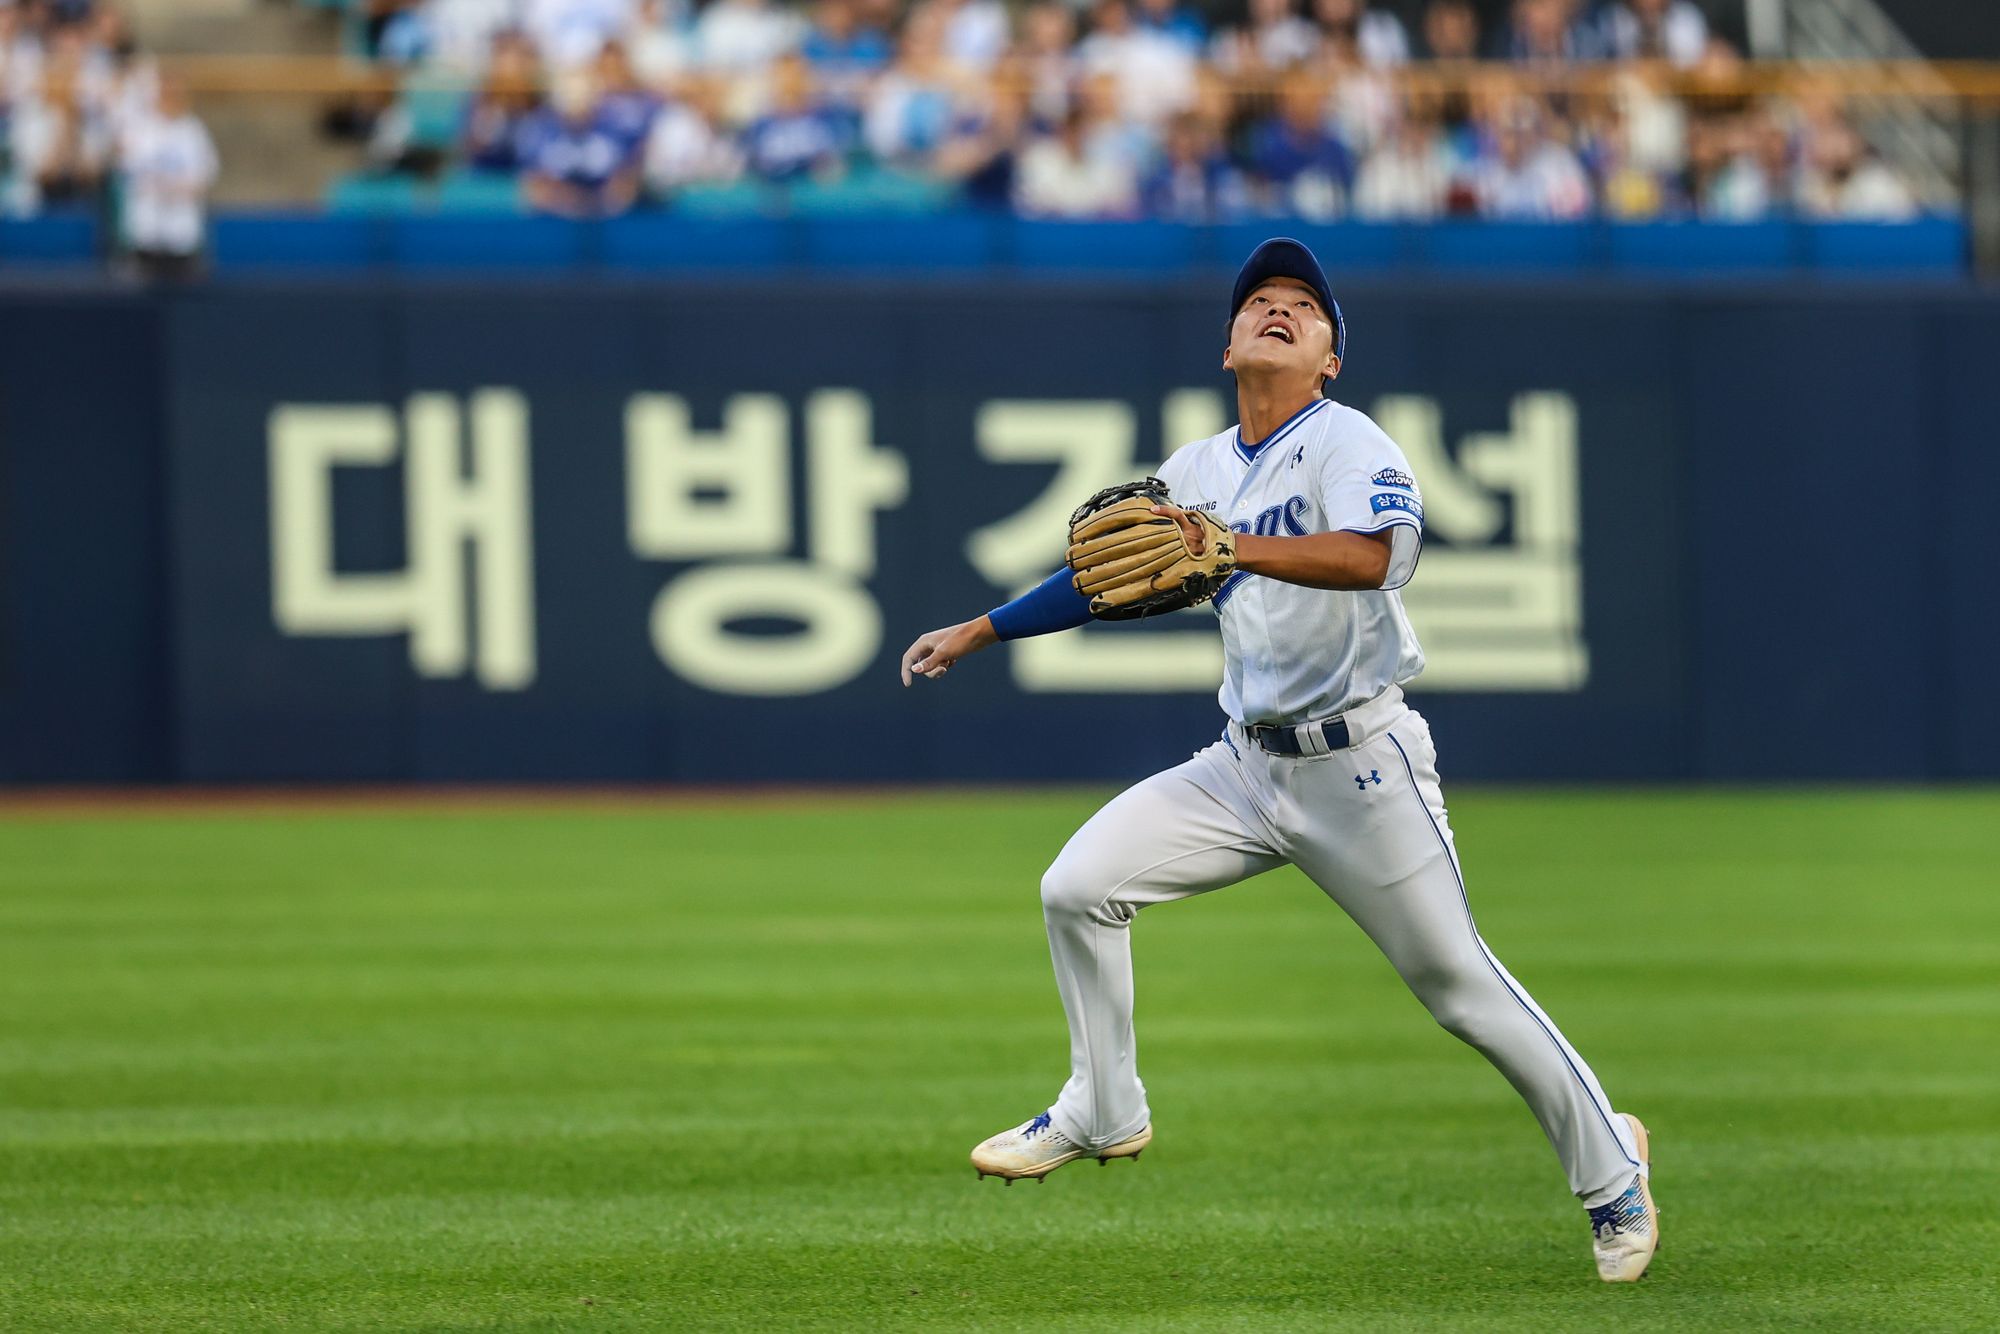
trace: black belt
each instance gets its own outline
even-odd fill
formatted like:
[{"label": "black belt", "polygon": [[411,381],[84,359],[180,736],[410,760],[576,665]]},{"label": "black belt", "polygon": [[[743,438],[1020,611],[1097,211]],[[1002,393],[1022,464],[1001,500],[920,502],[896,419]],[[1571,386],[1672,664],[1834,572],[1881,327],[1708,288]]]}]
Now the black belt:
[{"label": "black belt", "polygon": [[1252,725],[1245,728],[1248,737],[1268,753],[1289,756],[1320,753],[1303,747],[1299,738],[1301,732],[1314,733],[1324,738],[1327,752],[1346,749],[1350,746],[1349,730],[1344,716],[1293,726],[1267,725]]}]

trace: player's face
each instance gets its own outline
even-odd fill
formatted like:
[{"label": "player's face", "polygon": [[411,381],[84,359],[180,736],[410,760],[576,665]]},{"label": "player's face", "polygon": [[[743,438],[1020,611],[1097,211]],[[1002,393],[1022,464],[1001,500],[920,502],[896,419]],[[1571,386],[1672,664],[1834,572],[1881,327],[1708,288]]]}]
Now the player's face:
[{"label": "player's face", "polygon": [[1283,375],[1290,371],[1317,386],[1319,378],[1337,375],[1340,361],[1333,353],[1334,332],[1330,315],[1317,295],[1301,281],[1280,277],[1258,287],[1248,297],[1231,324],[1229,345],[1225,352],[1223,367],[1239,374]]}]

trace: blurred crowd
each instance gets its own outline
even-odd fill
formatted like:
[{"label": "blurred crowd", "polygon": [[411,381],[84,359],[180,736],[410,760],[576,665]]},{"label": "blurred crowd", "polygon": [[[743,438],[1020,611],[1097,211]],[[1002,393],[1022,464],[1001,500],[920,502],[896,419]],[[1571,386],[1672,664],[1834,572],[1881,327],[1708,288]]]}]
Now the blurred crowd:
[{"label": "blurred crowd", "polygon": [[[368,0],[364,42],[375,59],[406,68],[428,102],[410,93],[365,124],[376,171],[490,173],[516,177],[533,208],[564,215],[607,215],[685,195],[805,182],[864,191],[885,179],[927,182],[951,202],[1047,218],[1208,220],[1261,215],[1330,219],[1685,217],[1743,220],[1782,216],[1891,220],[1914,215],[1919,201],[1828,98],[1781,100],[1738,93],[1740,57],[1692,0],[1240,0],[1225,14],[1172,0],[812,0],[803,8],[756,0]],[[1611,71],[1599,92],[1551,91],[1546,76],[1585,62]],[[448,116],[437,114],[437,87],[455,89]],[[1683,80],[1722,91],[1693,97],[1676,90]]]},{"label": "blurred crowd", "polygon": [[[1229,9],[1203,8],[1178,0],[811,0],[803,7],[748,0],[357,0],[359,42],[371,59],[400,70],[401,92],[329,120],[365,143],[371,177],[482,180],[546,213],[597,217],[706,195],[760,199],[791,185],[924,207],[969,206],[1047,218],[1213,220],[1260,216],[1380,219],[1910,218],[1920,201],[1827,96],[1782,99],[1741,93],[1740,57],[1693,0],[1217,0]],[[194,264],[218,167],[215,147],[183,90],[136,50],[123,16],[101,0],[0,0],[0,213],[18,216],[61,207],[98,209],[126,254],[163,273]],[[1586,91],[1550,77],[1582,64],[1606,74]]]},{"label": "blurred crowd", "polygon": [[169,276],[193,268],[203,246],[206,201],[219,167],[212,139],[192,109],[186,91],[138,54],[122,14],[93,0],[0,0],[0,216],[27,216],[50,209],[84,209],[110,216],[120,250],[146,271]]}]

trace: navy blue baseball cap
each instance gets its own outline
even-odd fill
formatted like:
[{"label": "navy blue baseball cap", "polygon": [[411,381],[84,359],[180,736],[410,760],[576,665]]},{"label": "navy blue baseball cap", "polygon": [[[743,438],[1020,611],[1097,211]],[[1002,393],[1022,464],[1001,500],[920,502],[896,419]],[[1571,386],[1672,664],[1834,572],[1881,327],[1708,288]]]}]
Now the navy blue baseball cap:
[{"label": "navy blue baseball cap", "polygon": [[1251,253],[1236,277],[1230,311],[1231,322],[1257,287],[1275,278],[1290,278],[1303,283],[1321,299],[1333,326],[1335,355],[1345,361],[1345,324],[1338,303],[1333,297],[1321,264],[1304,244],[1291,238],[1279,237],[1264,241]]}]

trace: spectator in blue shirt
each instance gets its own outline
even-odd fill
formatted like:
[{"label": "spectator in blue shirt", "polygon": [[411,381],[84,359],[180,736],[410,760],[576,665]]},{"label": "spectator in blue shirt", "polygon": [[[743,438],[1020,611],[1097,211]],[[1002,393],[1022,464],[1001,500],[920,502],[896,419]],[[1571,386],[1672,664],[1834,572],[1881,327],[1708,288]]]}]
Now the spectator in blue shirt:
[{"label": "spectator in blue shirt", "polygon": [[751,123],[744,132],[744,144],[749,171],[767,181],[786,182],[809,176],[835,174],[841,169],[852,134],[850,121],[833,109],[820,104],[814,95],[810,70],[804,59],[795,55],[780,58],[772,67],[773,100],[770,112]]},{"label": "spectator in blue shirt", "polygon": [[959,183],[962,202],[981,211],[1006,211],[1011,207],[1015,191],[1016,160],[1029,123],[1026,88],[1002,84],[994,89],[990,101],[956,120],[930,160],[930,169],[944,179]]},{"label": "spectator in blue shirt", "polygon": [[1602,60],[1609,56],[1600,27],[1579,14],[1577,0],[1515,0],[1509,22],[1499,31],[1496,56],[1523,65],[1555,66]]},{"label": "spectator in blue shirt", "polygon": [[534,115],[521,130],[521,153],[526,172],[526,198],[535,210],[560,216],[578,218],[611,216],[628,210],[637,197],[639,173],[635,147],[604,121],[593,76],[578,68],[559,75],[552,88],[551,105]]},{"label": "spectator in blue shirt", "polygon": [[466,108],[460,139],[467,165],[478,171],[513,172],[523,166],[521,133],[540,108],[537,61],[531,46],[520,33],[508,33],[496,38],[485,79]]},{"label": "spectator in blue shirt", "polygon": [[879,71],[887,65],[894,52],[889,37],[879,28],[864,25],[855,0],[820,0],[814,11],[814,20],[799,50],[820,79],[843,82],[864,77]]},{"label": "spectator in blue shirt", "polygon": [[606,129],[626,142],[635,157],[645,142],[660,108],[659,99],[639,82],[623,43],[612,41],[602,47],[594,67],[599,94],[598,115]]},{"label": "spectator in blue shirt", "polygon": [[1167,36],[1183,44],[1192,53],[1200,53],[1208,43],[1208,27],[1197,11],[1178,0],[1137,0],[1133,16],[1134,28]]},{"label": "spectator in blue shirt", "polygon": [[1607,7],[1599,20],[1608,56],[1621,60],[1665,60],[1680,68],[1691,68],[1701,60],[1708,43],[1707,21],[1700,8],[1689,0],[1625,0]]},{"label": "spectator in blue shirt", "polygon": [[1326,126],[1324,89],[1314,80],[1298,78],[1287,81],[1281,91],[1278,114],[1256,126],[1251,135],[1250,160],[1253,170],[1268,186],[1269,204],[1277,211],[1316,220],[1336,217],[1345,211],[1356,168],[1350,149]]},{"label": "spectator in blue shirt", "polygon": [[1198,113],[1188,112],[1176,115],[1168,125],[1162,159],[1141,182],[1141,208],[1149,216],[1176,221],[1204,223],[1237,216],[1247,211],[1248,195],[1242,176],[1230,161],[1212,124]]}]

